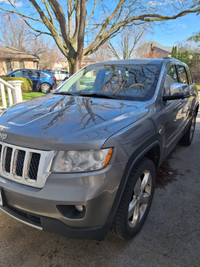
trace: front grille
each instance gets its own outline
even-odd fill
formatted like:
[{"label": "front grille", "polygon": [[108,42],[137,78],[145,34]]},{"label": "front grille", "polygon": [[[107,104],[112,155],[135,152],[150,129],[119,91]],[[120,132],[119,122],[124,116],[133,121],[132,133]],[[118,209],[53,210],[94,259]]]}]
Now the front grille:
[{"label": "front grille", "polygon": [[32,153],[30,164],[29,170],[28,174],[29,172],[29,178],[35,180],[35,177],[37,177],[38,169],[40,158],[40,154],[36,153]]},{"label": "front grille", "polygon": [[18,150],[16,162],[16,168],[15,172],[17,176],[22,176],[23,174],[23,168],[25,157],[25,153],[26,155],[25,151],[22,150]]},{"label": "front grille", "polygon": [[16,182],[40,188],[44,185],[49,174],[50,166],[51,160],[52,162],[54,151],[40,151],[32,149],[24,148],[8,144],[4,144],[3,142],[0,142],[0,175],[8,179],[16,181]]},{"label": "front grille", "polygon": [[[14,150],[10,147],[5,145],[4,149],[3,154],[4,161],[3,159],[3,170],[8,173],[12,173],[18,177],[22,177],[23,176],[23,172],[27,173],[28,175],[25,174],[25,178],[28,178],[33,180],[37,180],[38,169],[40,160],[40,154],[38,153],[27,153],[27,157],[30,159],[25,163],[26,152],[23,150],[17,150],[19,149]],[[13,166],[12,171],[11,169],[11,165]]]},{"label": "front grille", "polygon": [[13,150],[11,147],[6,147],[5,150],[5,171],[9,173],[10,173],[11,163],[12,154]]}]

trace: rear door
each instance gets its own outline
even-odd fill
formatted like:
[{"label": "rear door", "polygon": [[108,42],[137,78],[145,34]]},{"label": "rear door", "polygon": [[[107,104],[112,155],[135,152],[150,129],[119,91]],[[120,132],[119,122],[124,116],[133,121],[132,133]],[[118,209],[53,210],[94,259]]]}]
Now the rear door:
[{"label": "rear door", "polygon": [[[181,103],[182,108],[181,109],[179,112],[179,117],[178,130],[181,131],[184,129],[190,118],[191,114],[190,115],[191,107],[191,99],[190,97],[186,97],[180,101]],[[188,87],[187,89],[189,93],[191,91],[192,87],[191,81],[189,79],[187,71],[185,66],[179,65],[177,65],[178,77],[179,83],[183,83],[187,85]]]},{"label": "rear door", "polygon": [[30,79],[32,80],[33,84],[33,90],[36,91],[37,91],[38,85],[40,79],[39,72],[36,70],[31,70],[30,72],[29,70]]},{"label": "rear door", "polygon": [[[176,142],[181,134],[185,126],[187,120],[188,104],[188,98],[183,98],[185,99],[169,100],[164,103],[163,116],[163,126],[165,130],[165,148],[171,150],[171,146],[172,148]],[[169,96],[170,92],[170,88],[171,84],[176,83],[183,83],[188,85],[188,83],[187,74],[184,66],[174,64],[169,66],[165,77],[164,88],[164,94]]]}]

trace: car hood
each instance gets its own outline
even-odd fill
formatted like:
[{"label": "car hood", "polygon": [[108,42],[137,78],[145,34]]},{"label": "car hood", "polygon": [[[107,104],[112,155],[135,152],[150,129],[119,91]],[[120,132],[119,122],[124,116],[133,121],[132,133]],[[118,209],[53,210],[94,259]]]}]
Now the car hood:
[{"label": "car hood", "polygon": [[[149,111],[145,102],[108,99],[76,96],[67,96],[52,94],[44,96],[37,98],[15,105],[4,112],[0,117],[0,133],[5,133],[6,138],[3,142],[34,148],[58,150],[63,149],[73,149],[76,145],[81,149],[87,148],[92,148],[100,146],[111,136],[125,127],[136,121],[145,115]],[[0,134],[0,139],[3,139],[3,135]]]}]

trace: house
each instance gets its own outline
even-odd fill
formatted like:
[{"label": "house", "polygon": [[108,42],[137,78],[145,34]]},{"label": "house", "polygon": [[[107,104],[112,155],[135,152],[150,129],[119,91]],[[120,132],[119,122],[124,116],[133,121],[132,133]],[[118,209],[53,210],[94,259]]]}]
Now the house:
[{"label": "house", "polygon": [[19,50],[20,49],[18,49],[11,47],[7,47],[0,46],[0,75],[4,75],[16,69],[24,68],[27,69],[38,69],[38,64],[39,60],[38,57],[35,56]]},{"label": "house", "polygon": [[157,57],[163,58],[164,57],[169,57],[171,56],[172,48],[172,47],[167,46],[163,46],[157,43],[155,45],[152,43],[151,42],[150,48],[150,52],[151,52],[157,55]]},{"label": "house", "polygon": [[68,62],[66,58],[64,58],[60,60],[54,64],[53,69],[56,70],[69,70],[69,67]]},{"label": "house", "polygon": [[81,63],[81,68],[86,66],[90,64],[96,63],[97,62],[93,59],[89,57],[84,57]]},{"label": "house", "polygon": [[[54,69],[57,70],[69,70],[69,67],[68,62],[66,58],[64,58],[58,62],[57,61],[54,65]],[[95,63],[97,62],[93,59],[89,57],[84,57],[82,60],[81,64],[81,68],[93,63]]]}]

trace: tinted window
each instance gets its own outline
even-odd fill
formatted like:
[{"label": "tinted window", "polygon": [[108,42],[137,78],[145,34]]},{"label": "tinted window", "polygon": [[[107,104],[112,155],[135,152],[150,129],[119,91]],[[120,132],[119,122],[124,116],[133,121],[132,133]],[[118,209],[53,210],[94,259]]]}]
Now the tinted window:
[{"label": "tinted window", "polygon": [[17,71],[13,73],[12,76],[15,77],[24,77],[22,71]]},{"label": "tinted window", "polygon": [[39,72],[39,76],[43,78],[49,78],[51,76],[42,72]]},{"label": "tinted window", "polygon": [[32,77],[36,78],[40,77],[40,73],[37,71],[33,71],[35,70],[31,71],[32,75]]},{"label": "tinted window", "polygon": [[168,68],[165,78],[164,86],[165,90],[165,95],[169,95],[170,89],[171,84],[176,83],[178,83],[178,79],[176,69],[177,68],[173,65],[172,65]]},{"label": "tinted window", "polygon": [[58,92],[69,92],[77,94],[98,94],[102,95],[109,96],[121,99],[127,99],[146,100],[150,99],[153,95],[155,90],[158,78],[159,72],[159,65],[153,65],[146,64],[142,65],[130,65],[126,66],[120,65],[111,65],[89,66],[84,69],[80,71],[76,74],[64,84]]},{"label": "tinted window", "polygon": [[178,66],[178,71],[179,83],[183,83],[188,84],[187,76],[186,71],[184,66]]}]

